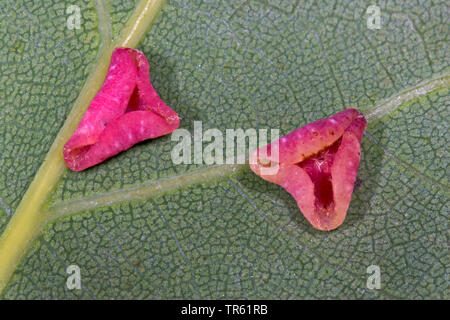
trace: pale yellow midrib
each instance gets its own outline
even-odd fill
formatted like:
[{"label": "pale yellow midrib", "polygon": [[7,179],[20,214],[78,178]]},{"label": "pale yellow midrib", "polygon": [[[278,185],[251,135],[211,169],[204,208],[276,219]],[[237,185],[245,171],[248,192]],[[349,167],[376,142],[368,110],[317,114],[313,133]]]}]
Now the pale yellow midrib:
[{"label": "pale yellow midrib", "polygon": [[221,165],[215,165],[188,172],[182,174],[156,180],[146,182],[136,186],[111,191],[93,195],[58,203],[48,209],[44,213],[50,221],[82,211],[90,210],[95,208],[109,206],[113,204],[119,203],[127,201],[142,200],[175,190],[191,185],[219,179],[232,173],[237,173],[249,166],[246,164],[236,164],[232,165],[226,164]]},{"label": "pale yellow midrib", "polygon": [[98,29],[100,34],[101,41],[100,48],[110,44],[112,40],[112,28],[111,21],[107,7],[106,0],[95,0],[95,5],[98,18],[98,25],[99,25]]},{"label": "pale yellow midrib", "polygon": [[411,88],[404,90],[392,97],[378,104],[372,108],[363,112],[365,117],[368,122],[372,122],[379,119],[385,115],[390,113],[398,108],[398,107],[407,102],[428,94],[429,93],[438,89],[446,87],[450,87],[450,75],[441,75],[430,80],[424,81],[417,85]]},{"label": "pale yellow midrib", "polygon": [[[164,0],[141,0],[116,41],[112,42],[107,38],[108,42],[102,41],[97,59],[92,70],[77,99],[67,119],[50,149],[37,173],[0,238],[0,293],[3,291],[18,264],[31,243],[37,236],[42,228],[48,223],[47,216],[40,213],[44,207],[49,195],[54,188],[66,169],[62,154],[63,146],[76,128],[90,102],[102,85],[113,49],[118,46],[135,47],[142,38],[162,7]],[[103,16],[109,13],[105,10],[104,2],[100,1],[96,5],[99,15],[99,32],[103,37],[110,33],[111,27],[107,25],[110,17]]]}]

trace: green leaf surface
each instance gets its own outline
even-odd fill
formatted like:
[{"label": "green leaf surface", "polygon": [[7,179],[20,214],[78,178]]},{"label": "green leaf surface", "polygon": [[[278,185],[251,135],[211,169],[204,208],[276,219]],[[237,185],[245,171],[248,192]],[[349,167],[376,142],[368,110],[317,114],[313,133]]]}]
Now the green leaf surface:
[{"label": "green leaf surface", "polygon": [[[366,113],[369,123],[363,141],[358,183],[344,224],[333,232],[316,231],[301,214],[293,198],[282,189],[255,176],[246,165],[173,165],[170,153],[175,144],[169,136],[147,141],[85,172],[65,172],[49,195],[47,211],[59,218],[48,224],[29,248],[1,295],[4,299],[229,298],[268,298],[277,299],[320,298],[427,298],[448,299],[448,211],[448,140],[450,57],[448,4],[444,1],[419,3],[409,1],[379,2],[382,17],[380,30],[368,30],[366,9],[372,2],[337,1],[269,1],[265,0],[213,1],[173,0],[164,6],[152,27],[138,47],[149,58],[151,80],[161,97],[182,116],[181,127],[193,131],[193,120],[203,121],[203,129],[279,128],[282,135],[309,122],[332,114],[352,105]],[[96,66],[96,58],[107,35],[116,40],[138,2],[120,1],[76,1],[82,12],[81,30],[68,30],[66,9],[73,1],[7,1],[0,6],[0,229],[3,233],[62,126],[90,73]],[[73,264],[81,268],[82,290],[68,290],[66,267]],[[366,288],[369,265],[381,267],[381,290]]]}]

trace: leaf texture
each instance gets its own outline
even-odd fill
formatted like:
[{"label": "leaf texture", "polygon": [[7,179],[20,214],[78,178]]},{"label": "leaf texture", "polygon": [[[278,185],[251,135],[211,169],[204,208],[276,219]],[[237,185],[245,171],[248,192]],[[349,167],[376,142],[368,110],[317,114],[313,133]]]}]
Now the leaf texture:
[{"label": "leaf texture", "polygon": [[[161,98],[181,116],[180,127],[193,131],[193,120],[202,121],[204,129],[279,128],[282,134],[353,105],[367,115],[369,123],[361,143],[362,155],[357,181],[344,226],[327,234],[313,229],[299,213],[295,200],[281,188],[256,177],[247,166],[173,165],[169,155],[174,145],[169,136],[140,144],[100,165],[80,173],[64,171],[41,213],[52,217],[25,255],[1,295],[4,299],[211,298],[366,298],[429,298],[448,299],[448,141],[449,95],[448,4],[444,1],[423,4],[407,1],[379,3],[382,19],[381,30],[368,30],[366,23],[368,2],[266,1],[199,1],[175,0],[168,2],[138,47],[152,62],[150,77]],[[66,29],[66,9],[72,2],[45,0],[38,3],[24,0],[0,3],[0,229],[3,233],[67,117],[91,70],[96,68],[97,55],[106,39],[117,39],[139,2],[78,1],[82,14],[81,30]],[[81,267],[82,290],[66,289],[66,267],[73,264]],[[381,266],[381,290],[368,290],[366,269],[371,265]]]}]

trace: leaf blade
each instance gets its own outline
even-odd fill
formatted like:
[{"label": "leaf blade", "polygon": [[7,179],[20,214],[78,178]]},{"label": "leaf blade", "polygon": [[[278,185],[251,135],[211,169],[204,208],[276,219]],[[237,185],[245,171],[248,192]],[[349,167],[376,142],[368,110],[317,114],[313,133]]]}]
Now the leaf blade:
[{"label": "leaf blade", "polygon": [[[83,214],[65,217],[48,226],[15,275],[3,297],[156,298],[224,297],[341,298],[445,297],[446,241],[446,217],[448,198],[439,187],[416,173],[432,176],[445,165],[445,155],[440,151],[447,141],[440,131],[432,139],[434,159],[419,156],[425,145],[418,143],[409,143],[432,132],[433,124],[443,127],[443,112],[437,108],[448,104],[448,91],[437,88],[421,97],[403,102],[395,110],[370,124],[368,131],[378,143],[363,138],[363,158],[360,171],[361,186],[355,193],[346,222],[338,232],[323,235],[308,228],[291,198],[276,187],[261,182],[246,170],[211,181],[203,181],[161,194],[148,193],[149,201],[137,199],[91,209]],[[379,33],[365,29],[364,4],[322,7],[311,4],[240,2],[216,3],[172,1],[141,48],[150,58],[152,79],[164,99],[184,116],[184,127],[192,129],[192,120],[203,120],[205,128],[279,127],[284,134],[303,124],[330,115],[349,103],[367,111],[400,95],[402,91],[438,75],[448,75],[448,54],[445,49],[445,22],[437,15],[442,5],[416,7],[405,2],[395,8],[381,7],[388,20]],[[203,166],[172,166],[170,160],[170,144],[166,138],[141,145],[93,170],[87,175],[65,175],[51,201],[55,207],[101,194],[202,170]],[[68,291],[65,286],[65,267],[72,263],[80,264],[85,278],[82,292]],[[365,286],[366,266],[379,263],[382,271],[382,291],[370,291]],[[422,127],[421,117],[428,121],[424,131],[409,137]],[[427,21],[420,21],[419,15],[428,17]],[[408,132],[406,139],[401,139],[402,132]],[[395,155],[398,161],[385,152]]]}]

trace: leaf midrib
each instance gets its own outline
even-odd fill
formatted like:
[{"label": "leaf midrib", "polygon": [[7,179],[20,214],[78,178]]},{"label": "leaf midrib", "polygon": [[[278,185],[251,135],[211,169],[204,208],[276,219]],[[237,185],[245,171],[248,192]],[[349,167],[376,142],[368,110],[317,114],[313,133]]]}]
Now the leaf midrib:
[{"label": "leaf midrib", "polygon": [[44,213],[48,219],[53,221],[64,216],[70,215],[81,211],[85,211],[100,207],[109,206],[118,203],[137,200],[143,200],[156,195],[162,194],[191,185],[218,179],[231,174],[240,172],[248,166],[244,164],[240,164],[230,165],[225,164],[221,165],[215,165],[176,175],[159,179],[147,181],[134,186],[91,195],[66,201],[59,202],[52,206]]},{"label": "leaf midrib", "polygon": [[109,13],[107,9],[107,5],[106,0],[95,0],[95,6],[98,18],[98,28],[100,35],[101,42],[100,47],[101,48],[111,42],[112,38],[112,28],[111,21]]},{"label": "leaf midrib", "polygon": [[136,47],[158,14],[165,0],[140,0],[130,18],[125,25],[117,40],[112,41],[110,32],[111,28],[109,16],[105,4],[102,0],[96,0],[96,6],[99,22],[99,32],[102,38],[97,60],[65,122],[55,139],[41,166],[35,176],[0,238],[0,293],[4,290],[12,274],[32,242],[38,235],[40,231],[48,222],[47,216],[39,213],[46,206],[46,202],[60,179],[67,169],[62,156],[63,146],[74,131],[88,106],[103,82],[112,52],[115,47]]}]

